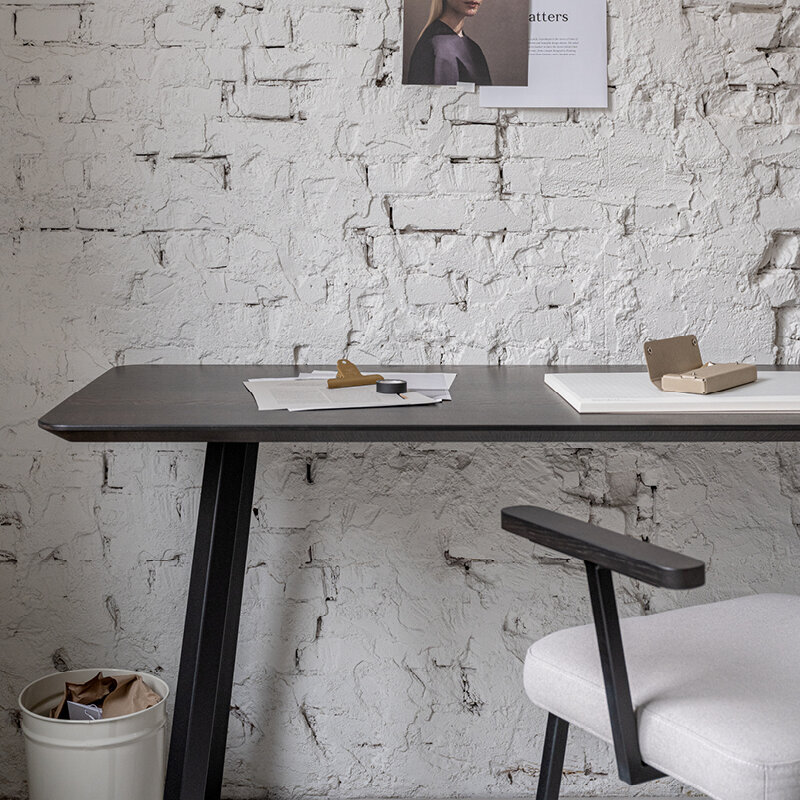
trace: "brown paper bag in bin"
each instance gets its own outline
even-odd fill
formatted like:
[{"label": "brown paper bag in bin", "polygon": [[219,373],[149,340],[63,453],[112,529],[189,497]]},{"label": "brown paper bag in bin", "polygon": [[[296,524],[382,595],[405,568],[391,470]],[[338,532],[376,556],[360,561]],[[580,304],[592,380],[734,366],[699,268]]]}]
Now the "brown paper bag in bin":
[{"label": "brown paper bag in bin", "polygon": [[102,706],[104,719],[131,714],[152,707],[162,700],[161,696],[151,689],[139,675],[117,677],[117,687],[104,699]]},{"label": "brown paper bag in bin", "polygon": [[162,700],[161,696],[148,687],[139,675],[126,675],[115,677],[103,677],[102,671],[83,684],[65,683],[65,691],[58,705],[50,710],[50,718],[68,719],[67,700],[84,705],[94,705],[102,709],[102,718],[106,719],[126,715],[152,707]]},{"label": "brown paper bag in bin", "polygon": [[103,677],[102,672],[98,672],[96,676],[82,684],[65,682],[65,691],[58,705],[50,710],[50,717],[57,719],[68,719],[67,700],[84,705],[100,705],[102,701],[117,686],[117,681],[112,677]]}]

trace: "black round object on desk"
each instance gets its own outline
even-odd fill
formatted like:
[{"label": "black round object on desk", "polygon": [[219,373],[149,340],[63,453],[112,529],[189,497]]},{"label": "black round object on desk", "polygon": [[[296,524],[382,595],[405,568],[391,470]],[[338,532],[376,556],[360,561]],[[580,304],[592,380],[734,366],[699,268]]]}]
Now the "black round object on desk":
[{"label": "black round object on desk", "polygon": [[376,390],[378,393],[391,394],[400,394],[407,391],[407,382],[399,379],[383,379],[376,382]]}]

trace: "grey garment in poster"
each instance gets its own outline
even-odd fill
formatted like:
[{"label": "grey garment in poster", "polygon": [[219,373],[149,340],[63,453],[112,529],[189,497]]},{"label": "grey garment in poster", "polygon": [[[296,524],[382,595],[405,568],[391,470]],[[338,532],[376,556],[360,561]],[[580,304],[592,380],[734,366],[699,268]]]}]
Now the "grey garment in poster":
[{"label": "grey garment in poster", "polygon": [[484,86],[499,85],[526,86],[528,74],[528,16],[529,0],[404,0],[403,63],[403,83],[409,85],[453,85],[463,82]]}]

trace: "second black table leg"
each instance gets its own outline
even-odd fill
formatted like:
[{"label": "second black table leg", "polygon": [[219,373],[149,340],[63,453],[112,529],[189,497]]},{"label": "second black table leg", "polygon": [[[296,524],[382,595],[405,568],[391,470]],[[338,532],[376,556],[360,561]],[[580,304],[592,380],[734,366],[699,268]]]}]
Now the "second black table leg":
[{"label": "second black table leg", "polygon": [[247,550],[258,447],[257,443],[209,443],[207,447],[183,637],[164,798],[168,800],[220,800],[230,705]]}]

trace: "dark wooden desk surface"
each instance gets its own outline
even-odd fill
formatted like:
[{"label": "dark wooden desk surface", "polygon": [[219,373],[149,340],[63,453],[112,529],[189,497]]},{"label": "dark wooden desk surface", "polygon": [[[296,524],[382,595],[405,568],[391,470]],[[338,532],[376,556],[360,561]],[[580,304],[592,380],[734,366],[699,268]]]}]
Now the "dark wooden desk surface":
[{"label": "dark wooden desk surface", "polygon": [[259,411],[242,382],[248,378],[293,376],[301,370],[291,366],[203,365],[144,365],[113,368],[46,414],[39,422],[42,428],[70,441],[230,442],[443,441],[459,442],[502,441],[800,441],[800,413],[612,414],[579,414],[543,382],[544,372],[642,370],[638,367],[447,366],[441,367],[390,367],[397,371],[447,371],[459,373],[452,390],[454,401],[420,407],[307,412]]}]

